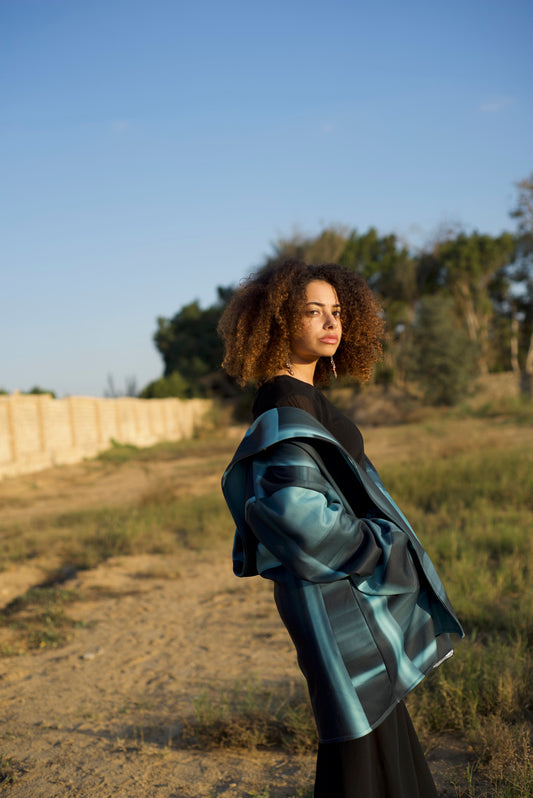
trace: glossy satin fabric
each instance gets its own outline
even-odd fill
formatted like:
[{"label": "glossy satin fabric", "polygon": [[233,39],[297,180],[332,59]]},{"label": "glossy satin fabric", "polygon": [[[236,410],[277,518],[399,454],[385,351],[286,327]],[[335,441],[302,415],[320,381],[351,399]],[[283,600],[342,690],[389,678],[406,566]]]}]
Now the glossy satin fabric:
[{"label": "glossy satin fabric", "polygon": [[282,407],[265,412],[250,428],[223,477],[223,491],[237,525],[234,547],[234,571],[239,576],[258,574],[275,581],[275,598],[281,616],[295,644],[300,666],[306,678],[321,742],[337,742],[362,737],[377,727],[427,672],[451,652],[448,632],[463,633],[437,574],[410,525],[389,496],[369,460],[365,473],[318,421],[301,409]]}]

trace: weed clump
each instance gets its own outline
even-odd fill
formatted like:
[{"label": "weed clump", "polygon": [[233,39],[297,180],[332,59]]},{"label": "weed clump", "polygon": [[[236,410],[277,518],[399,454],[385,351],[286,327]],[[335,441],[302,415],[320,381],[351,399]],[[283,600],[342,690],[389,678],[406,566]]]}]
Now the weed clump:
[{"label": "weed clump", "polygon": [[280,748],[292,753],[307,753],[315,750],[317,741],[315,725],[308,699],[302,686],[286,683],[269,685],[251,678],[246,683],[238,682],[228,689],[221,692],[202,690],[194,703],[195,715],[186,721],[182,732],[182,743],[196,748],[207,749],[223,748],[242,749]]},{"label": "weed clump", "polygon": [[4,642],[0,647],[0,655],[6,656],[23,653],[27,650],[49,647],[56,648],[68,641],[72,629],[80,624],[68,616],[64,607],[78,598],[76,592],[57,585],[35,587],[12,602],[0,612],[0,626],[6,630],[8,642]]}]

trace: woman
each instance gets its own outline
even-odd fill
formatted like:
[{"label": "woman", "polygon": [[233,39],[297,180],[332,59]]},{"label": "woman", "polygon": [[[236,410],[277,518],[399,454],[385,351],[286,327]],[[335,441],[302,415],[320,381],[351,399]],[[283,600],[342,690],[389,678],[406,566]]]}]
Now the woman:
[{"label": "woman", "polygon": [[325,398],[315,385],[348,374],[366,380],[381,352],[382,319],[368,286],[357,274],[336,265],[312,266],[292,261],[262,269],[235,293],[218,326],[226,346],[224,369],[242,382],[260,383],[253,406],[254,420],[223,477],[224,494],[237,526],[233,553],[234,571],[239,576],[261,575],[274,581],[275,602],[296,648],[300,666],[306,678],[319,735],[314,798],[434,798],[437,792],[402,698],[426,675],[452,653],[448,634],[463,632],[432,564],[404,516],[391,499],[364,451],[360,430]]}]

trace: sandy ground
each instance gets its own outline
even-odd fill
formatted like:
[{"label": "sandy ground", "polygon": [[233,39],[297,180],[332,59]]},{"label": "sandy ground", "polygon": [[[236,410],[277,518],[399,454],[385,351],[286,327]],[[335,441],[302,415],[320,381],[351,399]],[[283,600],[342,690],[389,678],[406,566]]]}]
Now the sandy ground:
[{"label": "sandy ground", "polygon": [[[186,746],[180,738],[183,723],[194,714],[194,700],[203,689],[223,690],[248,677],[283,686],[300,679],[292,646],[275,612],[269,583],[260,579],[238,580],[232,575],[229,551],[215,556],[186,551],[177,557],[145,556],[115,558],[92,571],[78,572],[67,585],[79,591],[80,599],[67,613],[86,625],[73,631],[70,641],[63,648],[39,650],[0,660],[0,752],[10,764],[18,778],[0,783],[0,795],[12,798],[190,798],[266,796],[265,785],[270,785],[270,798],[286,798],[313,785],[314,755],[296,756],[277,750],[230,750],[202,751]],[[3,521],[103,503],[123,503],[162,480],[177,479],[185,493],[198,489],[188,477],[193,465],[185,457],[179,461],[105,468],[89,463],[55,469],[0,482],[0,505]],[[442,796],[461,796],[469,753],[458,740],[433,740],[427,754]],[[376,463],[409,456],[409,432],[404,428],[368,431],[367,446]],[[41,580],[49,561],[12,567],[0,574],[0,598],[3,605]],[[473,422],[457,423],[456,444],[447,440],[446,447],[468,448],[479,434],[486,441],[487,427]],[[225,451],[216,452],[206,469],[204,490],[212,489],[227,458]],[[426,452],[439,445],[439,431],[428,429]],[[510,435],[533,437],[533,432],[509,430]]]},{"label": "sandy ground", "polygon": [[[92,798],[153,796],[159,798],[240,797],[261,793],[269,783],[271,798],[294,795],[298,789],[312,785],[314,757],[289,755],[278,751],[199,751],[179,745],[183,721],[194,713],[193,702],[203,688],[223,690],[248,677],[282,685],[300,678],[291,644],[273,609],[270,584],[263,580],[235,580],[226,563],[221,566],[189,553],[178,558],[151,556],[117,558],[92,571],[84,572],[67,584],[90,597],[68,609],[71,616],[92,626],[76,630],[71,641],[59,650],[47,649],[0,661],[2,750],[20,774],[14,783],[0,785],[0,794],[18,798]],[[448,740],[429,753],[444,795],[455,795],[449,779],[460,781],[465,751]]]},{"label": "sandy ground", "polygon": [[204,687],[224,688],[252,674],[272,682],[285,681],[295,670],[290,643],[271,608],[269,584],[256,579],[242,585],[224,568],[189,554],[174,559],[142,556],[117,559],[72,580],[68,586],[95,597],[69,607],[69,615],[94,626],[76,631],[72,640],[63,649],[39,651],[1,661],[3,753],[20,763],[21,777],[14,783],[0,787],[0,793],[19,798],[63,796],[168,796],[246,796],[262,790],[266,783],[279,786],[278,795],[290,795],[293,787],[305,783],[313,763],[309,757],[291,757],[277,752],[208,752],[179,747],[182,721],[194,713],[193,700]]}]

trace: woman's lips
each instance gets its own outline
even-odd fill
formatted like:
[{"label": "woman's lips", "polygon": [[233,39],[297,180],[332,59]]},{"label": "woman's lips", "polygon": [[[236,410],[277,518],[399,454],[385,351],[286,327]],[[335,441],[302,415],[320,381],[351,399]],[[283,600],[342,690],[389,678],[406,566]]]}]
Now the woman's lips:
[{"label": "woman's lips", "polygon": [[338,342],[338,338],[334,336],[328,336],[321,338],[320,341],[325,344],[337,344]]}]

